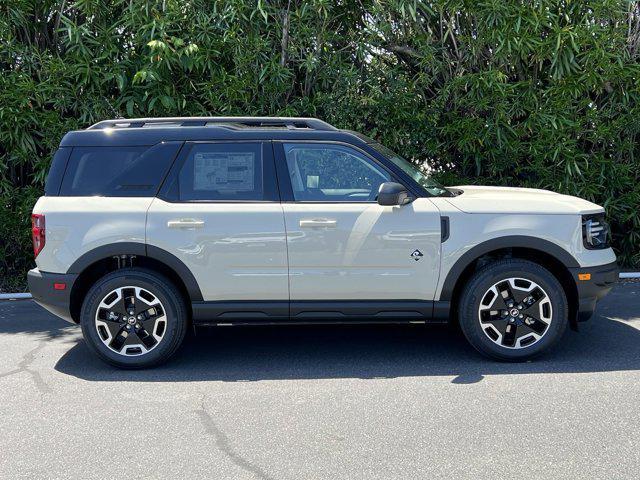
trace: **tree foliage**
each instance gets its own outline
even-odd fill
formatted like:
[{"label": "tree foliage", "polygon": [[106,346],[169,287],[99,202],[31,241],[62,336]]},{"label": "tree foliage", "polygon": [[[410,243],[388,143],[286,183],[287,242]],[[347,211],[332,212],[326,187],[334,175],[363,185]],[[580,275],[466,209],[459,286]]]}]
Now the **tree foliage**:
[{"label": "tree foliage", "polygon": [[31,259],[27,213],[41,190],[53,150],[67,130],[83,128],[99,120],[115,117],[181,115],[315,115],[339,126],[362,131],[417,162],[426,162],[445,184],[482,183],[546,188],[587,198],[605,206],[614,227],[614,245],[624,264],[640,266],[640,238],[638,136],[640,125],[639,80],[640,2],[619,0],[339,0],[155,0],[1,0],[0,5],[0,165],[0,248],[1,288],[20,288]]}]

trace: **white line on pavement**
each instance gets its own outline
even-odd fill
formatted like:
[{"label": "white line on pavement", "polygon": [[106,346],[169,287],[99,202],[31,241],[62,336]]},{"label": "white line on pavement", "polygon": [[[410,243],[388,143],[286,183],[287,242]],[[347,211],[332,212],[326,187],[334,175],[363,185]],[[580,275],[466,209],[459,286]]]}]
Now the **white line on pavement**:
[{"label": "white line on pavement", "polygon": [[[32,295],[29,293],[2,293],[0,296],[0,300],[21,299],[31,299]],[[640,272],[623,272],[619,274],[619,279],[631,279],[640,278]]]}]

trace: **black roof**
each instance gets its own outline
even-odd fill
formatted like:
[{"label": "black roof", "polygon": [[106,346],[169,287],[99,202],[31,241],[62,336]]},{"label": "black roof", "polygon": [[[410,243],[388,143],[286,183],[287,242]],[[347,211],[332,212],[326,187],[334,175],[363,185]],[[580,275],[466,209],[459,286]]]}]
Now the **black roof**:
[{"label": "black roof", "polygon": [[63,136],[60,147],[101,146],[137,146],[154,145],[162,141],[248,140],[322,140],[341,141],[357,145],[367,143],[367,138],[357,133],[339,129],[327,123],[314,118],[272,117],[171,117],[167,118],[147,118],[106,120],[95,124],[85,130],[72,131]]}]

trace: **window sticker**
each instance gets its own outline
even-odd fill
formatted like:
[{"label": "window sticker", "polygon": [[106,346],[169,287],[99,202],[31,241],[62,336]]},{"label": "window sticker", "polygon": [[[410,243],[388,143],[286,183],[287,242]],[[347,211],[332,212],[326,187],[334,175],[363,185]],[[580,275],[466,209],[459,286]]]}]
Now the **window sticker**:
[{"label": "window sticker", "polygon": [[307,188],[315,188],[315,189],[319,188],[319,176],[317,175],[307,175]]},{"label": "window sticker", "polygon": [[255,153],[247,152],[234,153],[230,152],[224,153],[204,152],[194,155],[194,190],[225,191],[245,192],[254,190]]}]

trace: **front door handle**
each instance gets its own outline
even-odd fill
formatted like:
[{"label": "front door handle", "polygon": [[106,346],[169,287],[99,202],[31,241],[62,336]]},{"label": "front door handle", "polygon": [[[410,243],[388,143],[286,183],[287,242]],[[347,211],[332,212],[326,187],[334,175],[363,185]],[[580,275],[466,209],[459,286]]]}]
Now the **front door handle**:
[{"label": "front door handle", "polygon": [[300,220],[299,225],[302,228],[314,228],[320,227],[331,228],[335,228],[338,222],[334,219],[322,219],[306,219]]},{"label": "front door handle", "polygon": [[182,218],[184,219],[179,219],[169,220],[167,223],[168,228],[203,228],[205,221],[198,219],[186,218]]}]

